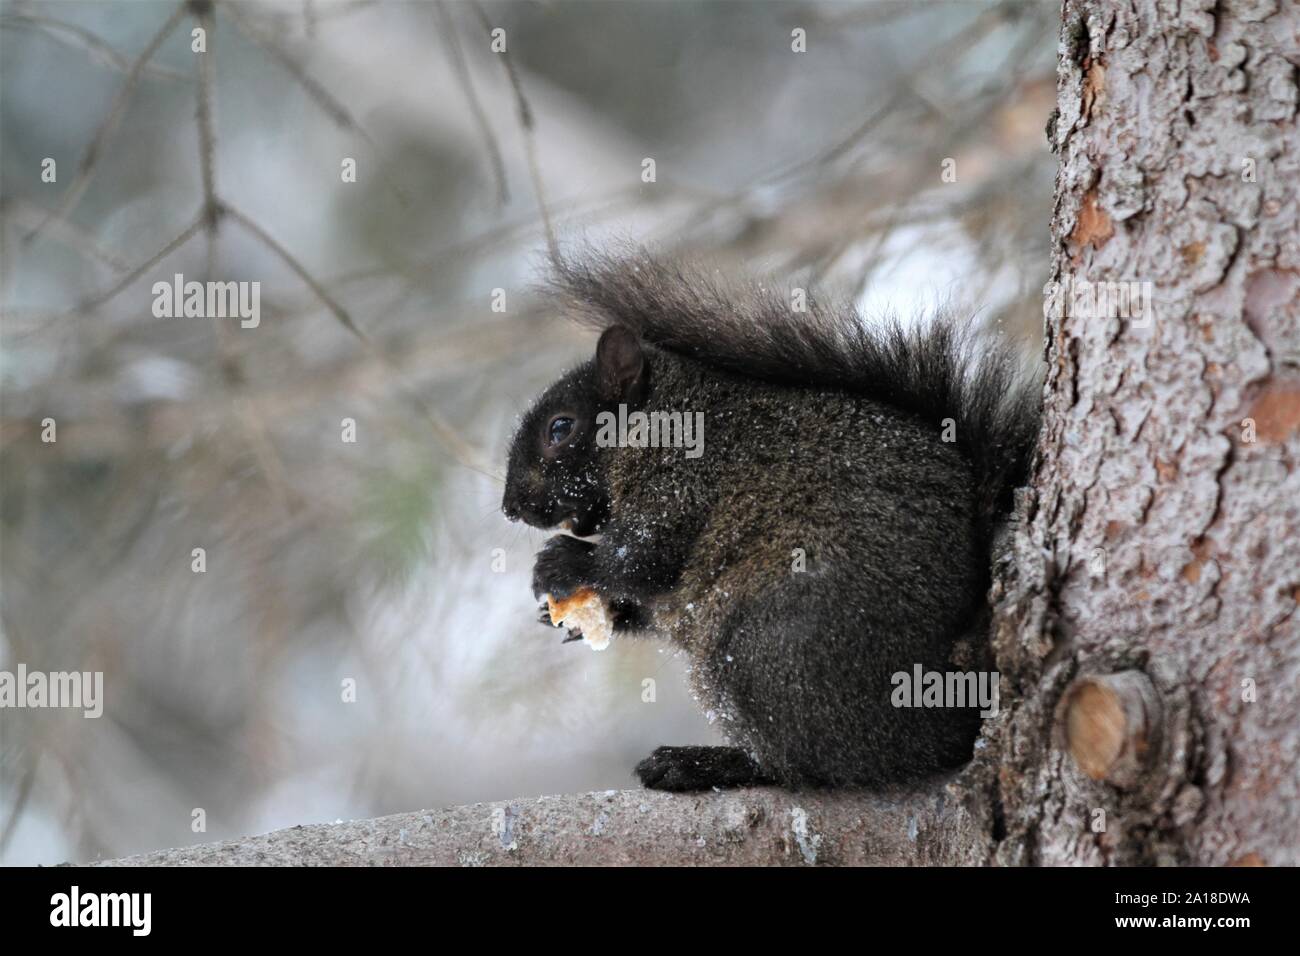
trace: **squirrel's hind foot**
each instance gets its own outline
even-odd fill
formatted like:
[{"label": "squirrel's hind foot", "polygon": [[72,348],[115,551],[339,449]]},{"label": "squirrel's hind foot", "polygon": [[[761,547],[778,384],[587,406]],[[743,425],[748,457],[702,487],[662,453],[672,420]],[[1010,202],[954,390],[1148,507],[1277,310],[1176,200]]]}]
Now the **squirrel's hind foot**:
[{"label": "squirrel's hind foot", "polygon": [[775,782],[740,748],[720,746],[661,746],[636,766],[635,772],[645,788],[679,792],[764,785]]}]

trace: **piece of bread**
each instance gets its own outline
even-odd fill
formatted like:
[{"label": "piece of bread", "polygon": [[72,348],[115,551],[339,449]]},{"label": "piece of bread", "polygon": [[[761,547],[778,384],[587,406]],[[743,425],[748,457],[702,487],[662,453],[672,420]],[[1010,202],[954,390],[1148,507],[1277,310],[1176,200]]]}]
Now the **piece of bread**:
[{"label": "piece of bread", "polygon": [[546,598],[552,624],[557,627],[566,626],[580,632],[585,643],[594,650],[603,650],[608,647],[613,631],[613,623],[603,601],[592,589],[582,588],[567,598],[556,601],[547,593]]}]

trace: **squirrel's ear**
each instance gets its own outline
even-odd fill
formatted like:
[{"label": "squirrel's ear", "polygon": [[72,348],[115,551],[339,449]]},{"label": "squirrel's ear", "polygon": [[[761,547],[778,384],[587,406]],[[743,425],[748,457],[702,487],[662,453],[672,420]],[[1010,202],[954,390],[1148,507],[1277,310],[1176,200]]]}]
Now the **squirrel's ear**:
[{"label": "squirrel's ear", "polygon": [[638,405],[644,397],[648,385],[649,367],[637,336],[625,327],[615,325],[605,330],[600,337],[596,351],[596,367],[598,387],[602,399]]}]

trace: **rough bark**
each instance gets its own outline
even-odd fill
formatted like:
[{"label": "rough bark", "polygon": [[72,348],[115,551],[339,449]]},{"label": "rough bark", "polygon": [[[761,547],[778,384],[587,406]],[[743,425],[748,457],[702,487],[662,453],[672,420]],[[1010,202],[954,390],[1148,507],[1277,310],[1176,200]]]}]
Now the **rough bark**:
[{"label": "rough bark", "polygon": [[1032,491],[1022,501],[1025,521],[998,586],[1001,602],[995,646],[1011,711],[993,728],[985,771],[1002,816],[998,860],[1010,863],[1300,864],[1300,521],[1300,250],[1297,245],[1300,144],[1296,129],[1300,18],[1296,5],[1269,0],[1135,0],[1127,4],[1066,0],[1063,13],[1058,115],[1048,131],[1060,158],[1053,235],[1053,280],[1152,282],[1153,314],[1126,319],[1066,306],[1047,318],[1045,420]]},{"label": "rough bark", "polygon": [[969,834],[983,830],[941,787],[934,792],[792,794],[769,788],[681,796],[645,790],[614,791],[481,804],[327,825],[301,826],[247,839],[154,852],[101,864],[144,866],[189,865],[727,865],[975,864],[987,861],[990,847],[970,841]]}]

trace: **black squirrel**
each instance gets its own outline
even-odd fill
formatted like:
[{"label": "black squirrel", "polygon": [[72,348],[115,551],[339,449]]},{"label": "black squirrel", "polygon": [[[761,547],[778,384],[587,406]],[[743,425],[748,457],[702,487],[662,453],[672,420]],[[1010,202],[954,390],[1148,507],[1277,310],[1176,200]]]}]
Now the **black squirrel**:
[{"label": "black squirrel", "polygon": [[[677,791],[775,782],[788,787],[874,785],[917,779],[968,762],[979,725],[978,708],[895,707],[892,674],[949,670],[959,640],[985,647],[992,535],[1026,473],[1039,422],[1037,388],[1009,346],[993,344],[976,356],[973,338],[948,320],[908,329],[894,322],[871,328],[852,310],[809,298],[801,311],[771,285],[721,286],[716,274],[643,253],[622,257],[588,253],[556,262],[553,284],[579,319],[602,329],[594,357],[563,376],[525,413],[512,443],[502,508],[508,518],[546,529],[565,525],[573,534],[552,536],[535,560],[534,595],[562,598],[588,586],[609,603],[617,634],[653,629],[688,652],[695,692],[718,716],[731,747],[661,747],[635,768],[644,786]],[[627,411],[704,414],[703,453],[691,458],[681,448],[621,446],[597,439],[601,412],[616,414]]]}]

